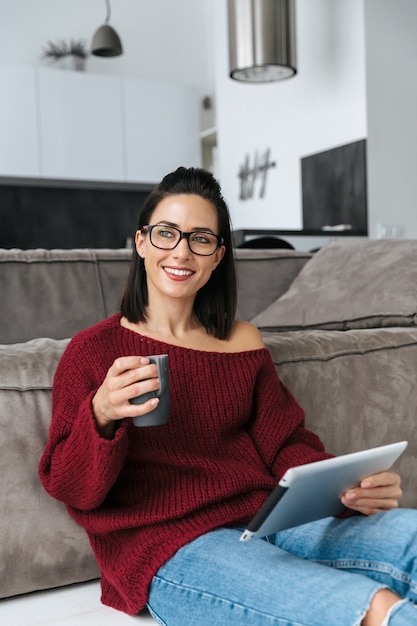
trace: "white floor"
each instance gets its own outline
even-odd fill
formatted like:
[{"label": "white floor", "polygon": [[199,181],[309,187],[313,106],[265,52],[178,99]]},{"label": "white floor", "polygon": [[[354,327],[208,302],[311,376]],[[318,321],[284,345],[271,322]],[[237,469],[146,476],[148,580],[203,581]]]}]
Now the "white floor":
[{"label": "white floor", "polygon": [[125,614],[100,604],[100,590],[98,581],[93,581],[76,585],[0,600],[0,626],[124,626],[150,626],[156,623],[146,611],[135,617],[131,617]]}]

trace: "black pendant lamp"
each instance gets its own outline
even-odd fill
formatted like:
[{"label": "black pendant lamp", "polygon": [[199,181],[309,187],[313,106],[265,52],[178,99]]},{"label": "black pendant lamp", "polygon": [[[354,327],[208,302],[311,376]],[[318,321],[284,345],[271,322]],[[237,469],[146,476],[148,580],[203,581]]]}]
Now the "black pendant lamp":
[{"label": "black pendant lamp", "polygon": [[104,24],[97,29],[93,37],[91,51],[93,55],[104,57],[114,57],[123,54],[123,47],[119,36],[115,30],[108,24],[111,15],[110,0],[106,0],[107,14]]},{"label": "black pendant lamp", "polygon": [[295,9],[294,0],[228,0],[229,51],[230,71],[230,77],[238,81],[259,83],[276,81],[291,77],[296,74],[296,46],[295,23]]}]

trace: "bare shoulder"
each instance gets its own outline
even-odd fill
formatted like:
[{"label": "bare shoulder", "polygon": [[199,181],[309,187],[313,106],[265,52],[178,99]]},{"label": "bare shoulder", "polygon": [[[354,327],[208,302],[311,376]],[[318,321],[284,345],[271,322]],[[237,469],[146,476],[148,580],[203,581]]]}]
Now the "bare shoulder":
[{"label": "bare shoulder", "polygon": [[263,339],[260,332],[257,327],[250,323],[237,320],[235,320],[233,324],[231,334],[229,340],[230,346],[233,351],[241,351],[261,349],[265,347]]}]

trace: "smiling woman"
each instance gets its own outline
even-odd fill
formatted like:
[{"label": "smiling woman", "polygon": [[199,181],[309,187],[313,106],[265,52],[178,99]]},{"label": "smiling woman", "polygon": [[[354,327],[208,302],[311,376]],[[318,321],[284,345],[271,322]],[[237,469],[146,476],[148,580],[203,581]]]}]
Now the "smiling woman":
[{"label": "smiling woman", "polygon": [[[347,519],[328,518],[242,544],[240,528],[248,524],[289,467],[329,458],[320,439],[305,427],[303,410],[279,379],[272,359],[256,326],[235,319],[236,287],[229,214],[217,181],[205,170],[180,168],[167,176],[149,195],[140,214],[129,275],[120,312],[77,334],[69,343],[56,369],[53,390],[53,414],[48,441],[39,466],[41,480],[48,493],[65,503],[70,514],[86,530],[100,567],[103,603],[134,615],[146,604],[159,623],[244,626],[263,626],[282,623],[336,626],[343,624],[380,625],[388,611],[392,611],[392,625],[416,624],[417,542],[417,510],[396,510],[401,493],[399,476],[391,471],[369,476],[342,498]],[[163,401],[154,393],[165,388],[153,358],[163,354],[169,358],[169,421],[154,427],[148,424],[152,413]],[[362,574],[354,566],[360,561]],[[263,567],[252,567],[257,560]]]},{"label": "smiling woman", "polygon": [[[210,323],[217,327],[225,304],[228,300],[227,289],[220,289],[220,282],[215,293],[211,294],[213,320],[203,321],[199,316],[199,309],[207,316],[207,303],[196,309],[197,294],[209,291],[216,278],[215,270],[225,254],[224,237],[215,234],[219,229],[216,207],[212,202],[198,195],[184,193],[165,196],[157,205],[152,215],[157,224],[139,229],[136,234],[136,248],[138,256],[143,260],[147,279],[148,299],[146,319],[137,322],[141,332],[147,334],[157,318],[157,311],[167,310],[181,299],[182,303],[182,318],[202,334],[211,333],[213,328]],[[218,315],[214,306],[217,302],[220,308]],[[158,328],[162,324],[158,318]],[[230,238],[230,229],[226,237]],[[155,242],[155,232],[158,246]]]},{"label": "smiling woman", "polygon": [[[144,323],[147,318],[149,279],[147,265],[153,248],[171,252],[162,254],[161,261],[165,259],[165,268],[170,267],[171,274],[180,270],[197,274],[205,270],[205,284],[200,284],[193,296],[193,314],[202,326],[219,338],[226,338],[230,332],[236,309],[236,280],[233,255],[230,216],[219,186],[211,174],[202,170],[180,168],[175,172],[168,175],[149,195],[139,216],[136,238],[136,248],[133,252],[131,270],[122,303],[121,312],[130,323]],[[221,260],[221,271],[215,271]],[[155,229],[156,225],[157,244],[155,245]],[[192,285],[198,285],[196,277]],[[207,259],[199,261],[199,256]],[[198,243],[198,252],[194,251]],[[168,248],[165,240],[170,242]]]}]

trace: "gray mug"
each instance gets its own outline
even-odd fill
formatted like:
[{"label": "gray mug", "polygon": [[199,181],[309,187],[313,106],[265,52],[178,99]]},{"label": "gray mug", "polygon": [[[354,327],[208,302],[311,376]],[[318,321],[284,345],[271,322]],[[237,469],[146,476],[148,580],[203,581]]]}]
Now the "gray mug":
[{"label": "gray mug", "polygon": [[131,399],[130,402],[134,404],[142,404],[148,400],[155,397],[159,397],[159,404],[152,411],[145,415],[134,417],[133,420],[134,425],[140,427],[162,425],[168,422],[170,406],[169,372],[168,365],[168,354],[154,355],[148,357],[151,363],[155,363],[158,368],[158,375],[160,383],[159,389],[155,391],[151,391]]}]

